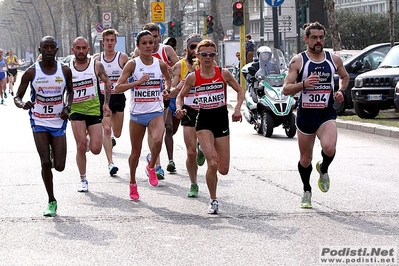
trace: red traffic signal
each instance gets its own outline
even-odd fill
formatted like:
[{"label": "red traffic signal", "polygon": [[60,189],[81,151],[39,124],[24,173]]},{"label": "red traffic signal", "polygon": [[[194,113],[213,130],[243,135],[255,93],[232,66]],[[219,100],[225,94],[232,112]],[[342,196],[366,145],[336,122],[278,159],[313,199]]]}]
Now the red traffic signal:
[{"label": "red traffic signal", "polygon": [[236,2],[235,4],[234,2],[234,7],[238,10],[242,10],[243,8],[243,3],[241,2]]},{"label": "red traffic signal", "polygon": [[235,2],[233,5],[233,25],[237,26],[241,26],[244,25],[244,17],[243,6],[243,2]]},{"label": "red traffic signal", "polygon": [[208,15],[206,21],[207,19],[206,24],[206,33],[208,34],[213,33],[214,29],[213,28],[214,25],[213,20],[213,16]]},{"label": "red traffic signal", "polygon": [[168,37],[176,37],[175,24],[175,22],[174,21],[170,21],[168,24]]}]

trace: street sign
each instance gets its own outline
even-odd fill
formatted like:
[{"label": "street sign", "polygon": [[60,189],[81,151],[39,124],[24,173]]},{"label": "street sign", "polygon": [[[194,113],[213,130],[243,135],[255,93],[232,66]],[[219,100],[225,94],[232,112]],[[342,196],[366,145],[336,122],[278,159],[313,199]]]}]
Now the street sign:
[{"label": "street sign", "polygon": [[160,22],[155,23],[159,26],[160,30],[160,35],[164,35],[166,31],[166,27],[164,23]]},{"label": "street sign", "polygon": [[97,23],[96,26],[96,31],[100,33],[104,30],[103,24],[101,23]]},{"label": "street sign", "polygon": [[[279,32],[291,32],[292,30],[292,19],[290,15],[283,15],[278,17],[278,26]],[[273,32],[273,18],[264,18],[264,26],[265,32]]]},{"label": "street sign", "polygon": [[103,26],[106,28],[111,28],[112,22],[111,17],[112,19],[111,14],[112,13],[103,13]]},{"label": "street sign", "polygon": [[270,5],[268,6],[276,7],[281,6],[283,4],[284,0],[265,0],[266,4]]},{"label": "street sign", "polygon": [[165,21],[164,16],[165,18],[165,13],[164,2],[151,2],[152,18],[152,22],[163,22]]}]

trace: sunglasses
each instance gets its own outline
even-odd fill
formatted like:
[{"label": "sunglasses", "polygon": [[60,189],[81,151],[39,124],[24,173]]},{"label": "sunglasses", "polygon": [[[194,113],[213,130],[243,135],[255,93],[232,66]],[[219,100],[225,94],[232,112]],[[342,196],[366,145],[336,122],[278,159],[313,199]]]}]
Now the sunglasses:
[{"label": "sunglasses", "polygon": [[193,44],[188,47],[192,50],[193,50],[197,48],[197,45],[195,44]]},{"label": "sunglasses", "polygon": [[209,56],[210,57],[214,57],[218,54],[215,52],[208,53],[206,52],[198,52],[197,54],[201,55],[201,56],[205,57]]}]

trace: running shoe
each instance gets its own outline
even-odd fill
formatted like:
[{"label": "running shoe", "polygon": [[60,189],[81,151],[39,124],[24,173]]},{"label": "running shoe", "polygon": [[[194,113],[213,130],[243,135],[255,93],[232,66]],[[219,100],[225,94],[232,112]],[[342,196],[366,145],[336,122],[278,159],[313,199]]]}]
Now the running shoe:
[{"label": "running shoe", "polygon": [[4,91],[4,98],[7,98],[8,97],[6,91]]},{"label": "running shoe", "polygon": [[328,173],[326,173],[322,174],[320,169],[321,165],[320,161],[319,160],[316,164],[316,168],[320,176],[318,180],[318,186],[321,191],[325,193],[326,192],[328,192],[330,185],[330,181]]},{"label": "running shoe", "polygon": [[114,137],[111,137],[112,146],[114,147],[116,145],[116,141]]},{"label": "running shoe", "polygon": [[205,157],[202,151],[199,143],[197,143],[197,155],[196,160],[198,165],[201,166],[203,165],[205,161]]},{"label": "running shoe", "polygon": [[12,92],[10,92],[11,96],[14,96],[14,93]]},{"label": "running shoe", "polygon": [[130,198],[133,200],[139,200],[140,197],[138,192],[138,188],[137,184],[129,184],[130,190]]},{"label": "running shoe", "polygon": [[78,187],[78,192],[88,192],[88,181],[86,179],[83,179],[79,182]]},{"label": "running shoe", "polygon": [[149,163],[146,167],[146,173],[148,177],[148,181],[151,186],[158,186],[158,180],[155,168],[149,168]]},{"label": "running shoe", "polygon": [[191,184],[190,191],[188,193],[188,197],[198,197],[198,191],[199,189],[198,184]]},{"label": "running shoe", "polygon": [[109,173],[111,177],[116,174],[119,169],[118,168],[118,167],[113,164],[111,164],[109,166],[108,165]]},{"label": "running shoe", "polygon": [[165,179],[164,175],[164,171],[160,165],[156,166],[156,175],[158,179],[159,180],[163,180]]},{"label": "running shoe", "polygon": [[219,204],[217,200],[212,200],[211,198],[209,207],[208,212],[208,214],[218,214],[219,212]]},{"label": "running shoe", "polygon": [[55,215],[56,215],[57,206],[57,202],[56,201],[52,201],[48,203],[47,209],[43,212],[43,216],[51,217]]},{"label": "running shoe", "polygon": [[175,164],[173,160],[169,160],[169,162],[167,166],[167,171],[171,173],[174,172],[176,172],[176,169]]},{"label": "running shoe", "polygon": [[0,104],[4,104],[4,99],[1,99],[1,100]]},{"label": "running shoe", "polygon": [[308,209],[312,208],[311,198],[312,194],[311,192],[307,191],[306,190],[303,194],[303,195],[300,206],[302,207],[300,208],[310,208]]}]

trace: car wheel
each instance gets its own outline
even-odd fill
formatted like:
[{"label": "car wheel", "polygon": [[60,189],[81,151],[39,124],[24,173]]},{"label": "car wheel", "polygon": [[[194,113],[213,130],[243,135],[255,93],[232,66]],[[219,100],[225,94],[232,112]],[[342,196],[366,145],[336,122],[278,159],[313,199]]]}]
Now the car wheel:
[{"label": "car wheel", "polygon": [[291,113],[285,125],[284,126],[285,132],[288,138],[293,138],[295,136],[296,132],[296,125],[295,123],[296,117],[294,113]]},{"label": "car wheel", "polygon": [[367,119],[372,119],[376,117],[379,113],[380,109],[379,109],[376,107],[372,106],[368,106],[364,104],[356,102],[354,104],[354,108],[356,113],[360,118]]},{"label": "car wheel", "polygon": [[271,137],[273,133],[273,119],[272,115],[268,112],[263,112],[262,115],[261,128],[262,126],[262,133],[264,137]]},{"label": "car wheel", "polygon": [[334,99],[334,103],[333,106],[337,113],[337,115],[341,115],[345,112],[346,108],[346,100],[344,100],[344,101],[340,103],[335,100]]}]

